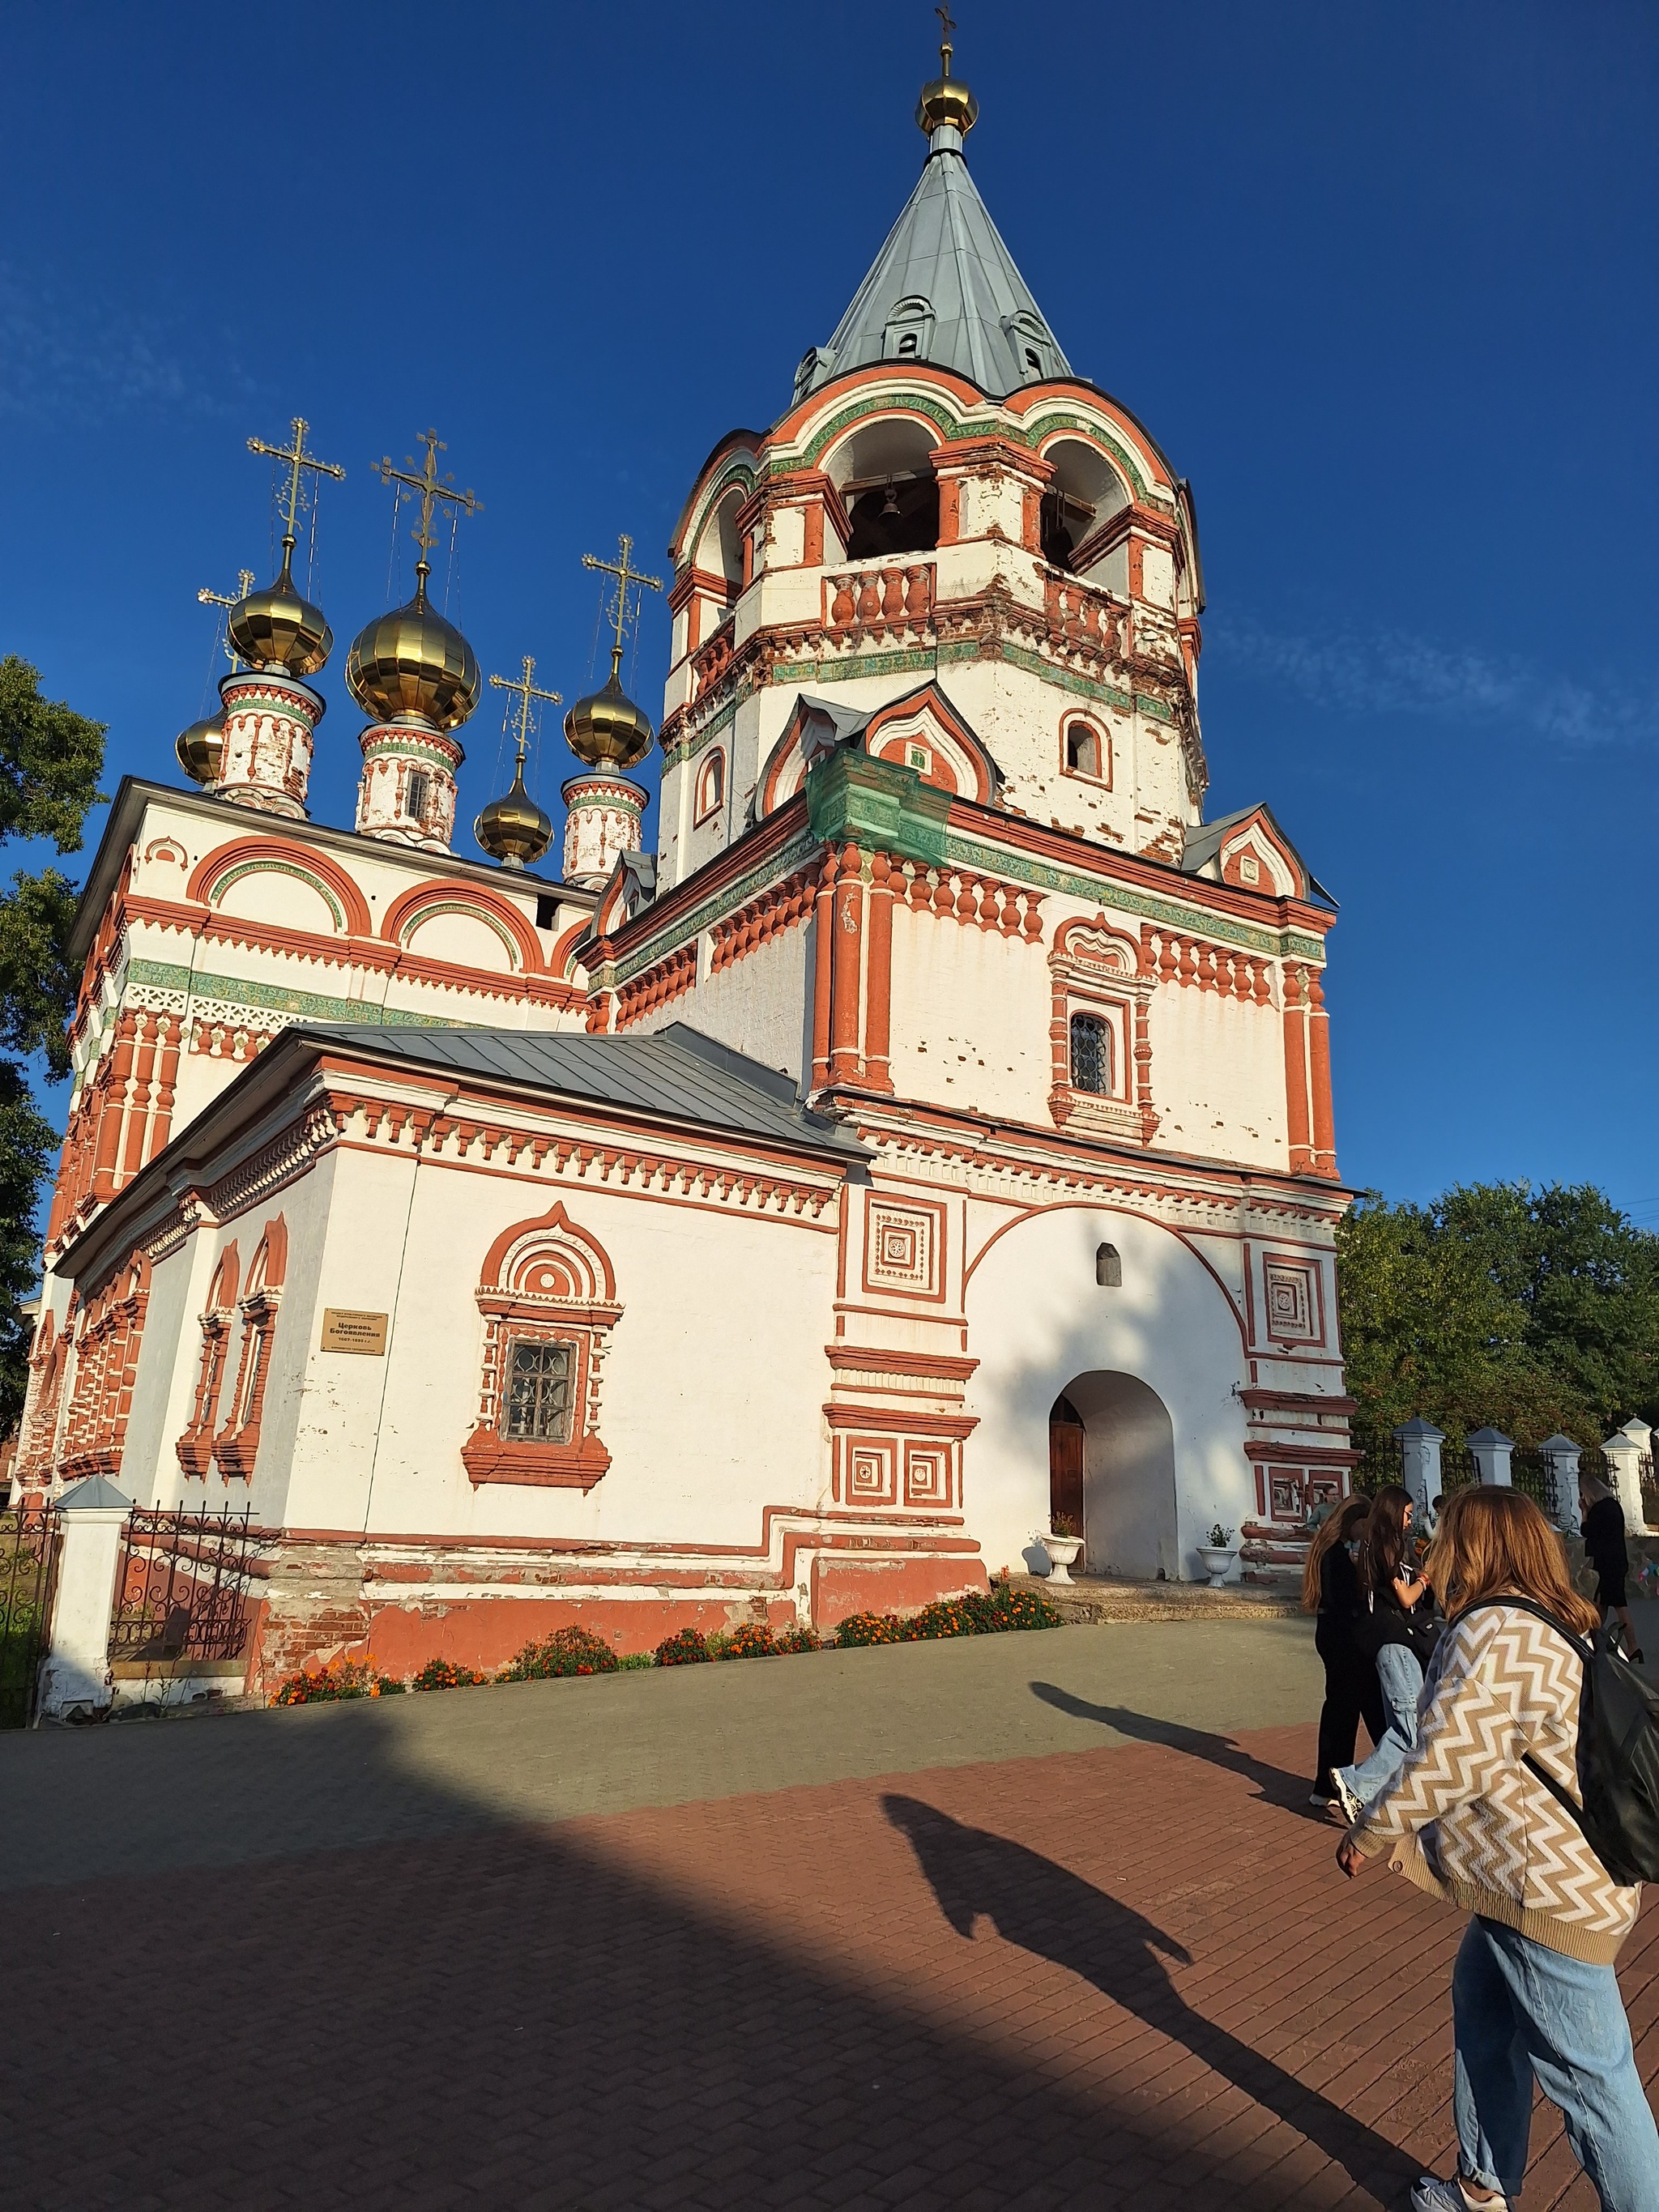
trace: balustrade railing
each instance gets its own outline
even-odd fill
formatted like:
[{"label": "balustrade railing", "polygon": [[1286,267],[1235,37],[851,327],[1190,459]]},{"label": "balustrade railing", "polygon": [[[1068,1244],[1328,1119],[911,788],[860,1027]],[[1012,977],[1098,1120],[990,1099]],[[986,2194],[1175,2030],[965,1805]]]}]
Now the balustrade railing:
[{"label": "balustrade railing", "polygon": [[934,593],[934,566],[929,562],[899,559],[867,563],[850,571],[827,574],[823,580],[823,618],[826,627],[836,629],[913,626],[927,619],[933,610]]},{"label": "balustrade railing", "polygon": [[694,698],[698,697],[723,678],[731,665],[734,649],[734,617],[728,616],[708,641],[693,656]]}]

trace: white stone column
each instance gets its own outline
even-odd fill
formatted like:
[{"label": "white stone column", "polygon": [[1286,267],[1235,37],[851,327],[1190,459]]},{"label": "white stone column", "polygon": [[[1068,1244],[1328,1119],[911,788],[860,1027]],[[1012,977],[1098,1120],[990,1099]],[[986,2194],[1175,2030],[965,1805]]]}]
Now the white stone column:
[{"label": "white stone column", "polygon": [[1511,1461],[1513,1441],[1493,1428],[1486,1427],[1471,1434],[1468,1439],[1468,1447],[1476,1462],[1479,1481],[1483,1486],[1511,1486]]},{"label": "white stone column", "polygon": [[1551,1517],[1564,1534],[1576,1536],[1581,1533],[1578,1484],[1581,1447],[1559,1432],[1545,1442],[1540,1449],[1551,1470]]},{"label": "white stone column", "polygon": [[[1650,1482],[1653,1478],[1654,1431],[1652,1426],[1634,1417],[1622,1425],[1622,1433],[1637,1443],[1640,1455],[1648,1462],[1648,1477]],[[1638,1467],[1635,1489],[1639,1500],[1641,1494],[1640,1470]],[[1643,1528],[1648,1525],[1643,1518],[1632,1524],[1636,1528]]]},{"label": "white stone column", "polygon": [[1607,1440],[1602,1447],[1613,1475],[1613,1486],[1622,1510],[1628,1531],[1640,1532],[1646,1527],[1641,1492],[1641,1462],[1644,1455],[1638,1440],[1622,1429]]},{"label": "white stone column", "polygon": [[1441,1448],[1444,1434],[1419,1416],[1395,1428],[1392,1432],[1401,1450],[1401,1482],[1412,1498],[1417,1516],[1421,1520],[1430,1516],[1441,1492]]},{"label": "white stone column", "polygon": [[44,1664],[40,1708],[42,1717],[60,1717],[75,1706],[100,1711],[112,1701],[108,1648],[122,1532],[132,1504],[113,1484],[94,1475],[73,1486],[58,1503],[62,1535],[47,1657]]}]

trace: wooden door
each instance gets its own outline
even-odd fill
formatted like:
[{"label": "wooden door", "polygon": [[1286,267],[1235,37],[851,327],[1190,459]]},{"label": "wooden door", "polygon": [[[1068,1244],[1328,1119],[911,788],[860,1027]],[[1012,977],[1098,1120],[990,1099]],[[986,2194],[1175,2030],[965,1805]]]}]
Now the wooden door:
[{"label": "wooden door", "polygon": [[1051,1419],[1049,1430],[1050,1486],[1050,1527],[1054,1527],[1060,1516],[1067,1520],[1074,1534],[1084,1534],[1084,1427],[1074,1420]]}]

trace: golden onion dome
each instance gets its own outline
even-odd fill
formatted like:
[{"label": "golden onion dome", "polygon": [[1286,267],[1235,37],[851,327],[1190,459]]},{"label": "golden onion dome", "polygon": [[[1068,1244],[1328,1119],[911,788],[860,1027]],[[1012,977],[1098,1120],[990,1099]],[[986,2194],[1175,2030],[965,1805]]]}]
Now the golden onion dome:
[{"label": "golden onion dome", "polygon": [[939,126],[951,125],[964,137],[979,118],[979,103],[965,82],[945,74],[927,84],[921,92],[915,113],[916,123],[925,134],[930,136]]},{"label": "golden onion dome", "polygon": [[506,868],[520,868],[540,859],[552,842],[554,826],[550,817],[531,796],[523,784],[520,769],[507,793],[488,804],[474,822],[474,835],[479,845]]},{"label": "golden onion dome", "polygon": [[224,732],[222,716],[196,720],[179,734],[175,743],[175,751],[183,771],[194,781],[203,786],[217,781],[222,767]]},{"label": "golden onion dome", "polygon": [[459,630],[428,605],[422,576],[414,600],[372,621],[353,641],[346,667],[346,683],[356,702],[374,720],[384,722],[416,721],[444,732],[454,729],[474,712],[483,686],[480,671],[471,646]]},{"label": "golden onion dome", "polygon": [[568,744],[577,758],[591,769],[625,769],[642,759],[653,744],[655,732],[648,716],[623,692],[614,665],[612,674],[602,690],[578,701],[565,714],[563,727]]},{"label": "golden onion dome", "polygon": [[292,676],[302,678],[320,672],[332,650],[333,635],[322,612],[297,592],[291,576],[292,541],[285,540],[283,567],[277,580],[265,590],[250,593],[228,611],[228,635],[232,649],[253,669],[284,669]]}]

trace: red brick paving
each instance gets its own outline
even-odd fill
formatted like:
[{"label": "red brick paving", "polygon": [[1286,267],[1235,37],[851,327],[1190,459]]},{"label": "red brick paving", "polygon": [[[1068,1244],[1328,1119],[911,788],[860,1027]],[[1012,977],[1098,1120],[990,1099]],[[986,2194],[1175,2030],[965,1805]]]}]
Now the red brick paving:
[{"label": "red brick paving", "polygon": [[[1298,2212],[1401,2204],[1411,2177],[1450,2146],[1448,1976],[1462,1922],[1378,1869],[1350,1887],[1334,1869],[1336,1835],[1304,1807],[1313,1732],[1296,1728],[1178,1750],[1155,1744],[819,1787],[218,1869],[9,1893],[4,1941],[8,2056],[0,2075],[0,2168],[9,2207],[237,2208],[548,2207],[572,2212],[646,2208],[1085,2208]],[[1659,1915],[1647,1911],[1621,1962],[1645,2078],[1659,2072]],[[1528,2211],[1592,2212],[1552,2110],[1540,2107]]]}]

